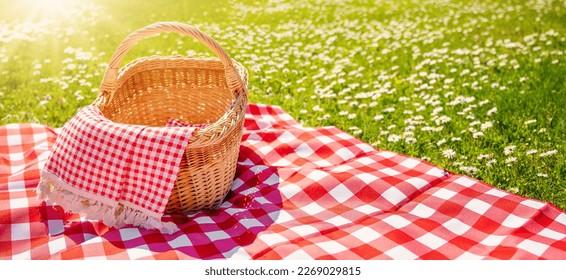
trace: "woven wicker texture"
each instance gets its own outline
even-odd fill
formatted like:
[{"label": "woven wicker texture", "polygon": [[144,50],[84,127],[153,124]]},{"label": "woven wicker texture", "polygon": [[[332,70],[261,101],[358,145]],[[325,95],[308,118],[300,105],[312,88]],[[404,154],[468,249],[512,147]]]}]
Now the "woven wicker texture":
[{"label": "woven wicker texture", "polygon": [[[156,126],[165,126],[167,121],[173,118],[188,124],[209,124],[193,134],[182,159],[179,173],[172,193],[166,208],[166,213],[187,213],[199,210],[215,208],[221,204],[233,183],[238,156],[248,95],[247,84],[247,70],[239,63],[231,59],[217,42],[203,32],[192,26],[174,22],[159,22],[138,30],[127,37],[119,46],[112,57],[101,85],[101,90],[95,102],[105,116],[112,121],[129,124]],[[120,63],[128,51],[140,40],[164,32],[172,32],[191,37],[202,43],[216,54],[219,58],[205,58],[176,56],[168,57],[154,56],[139,58],[120,68]]]}]

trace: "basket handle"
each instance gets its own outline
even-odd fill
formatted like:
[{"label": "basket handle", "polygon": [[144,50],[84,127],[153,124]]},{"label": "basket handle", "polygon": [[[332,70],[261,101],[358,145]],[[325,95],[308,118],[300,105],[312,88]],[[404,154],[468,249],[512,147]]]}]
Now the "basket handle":
[{"label": "basket handle", "polygon": [[220,45],[216,41],[206,34],[195,27],[190,25],[177,22],[159,22],[147,26],[132,33],[122,41],[113,55],[107,68],[101,84],[101,89],[98,100],[99,103],[106,104],[112,100],[116,89],[118,78],[118,72],[120,64],[127,53],[136,43],[142,39],[164,32],[172,32],[191,37],[195,39],[206,46],[216,54],[220,59],[225,69],[226,78],[229,89],[237,95],[245,92],[245,87],[242,80],[234,66],[232,60]]}]

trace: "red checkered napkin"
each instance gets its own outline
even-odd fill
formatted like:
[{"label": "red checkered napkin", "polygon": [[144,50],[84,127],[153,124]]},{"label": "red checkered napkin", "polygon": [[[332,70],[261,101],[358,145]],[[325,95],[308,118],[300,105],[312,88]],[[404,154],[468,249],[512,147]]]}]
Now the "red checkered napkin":
[{"label": "red checkered napkin", "polygon": [[37,189],[38,197],[49,200],[62,206],[65,210],[80,213],[86,213],[88,218],[102,220],[106,225],[119,227],[128,224],[150,228],[164,229],[169,232],[176,227],[171,223],[162,223],[161,219],[179,171],[179,163],[191,136],[198,127],[181,125],[177,123],[168,127],[155,127],[115,123],[105,118],[96,106],[90,105],[78,112],[63,128],[57,139],[51,154],[42,172],[40,182]]},{"label": "red checkered napkin", "polygon": [[170,118],[167,122],[166,126],[169,127],[191,127],[199,129],[203,128],[208,126],[210,124],[194,124],[185,122],[175,118]]}]

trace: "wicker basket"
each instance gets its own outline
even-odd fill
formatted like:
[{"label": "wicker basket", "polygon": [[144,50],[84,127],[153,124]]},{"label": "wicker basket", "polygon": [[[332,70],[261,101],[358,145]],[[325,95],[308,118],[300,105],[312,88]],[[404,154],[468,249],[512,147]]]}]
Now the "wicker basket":
[{"label": "wicker basket", "polygon": [[[216,208],[221,204],[230,189],[234,179],[242,132],[248,93],[247,84],[247,71],[242,65],[231,59],[217,42],[193,26],[172,22],[161,22],[143,28],[129,35],[120,45],[112,57],[102,82],[100,92],[95,101],[104,116],[112,121],[122,123],[155,126],[165,126],[170,117],[191,124],[209,124],[204,128],[197,130],[192,136],[181,161],[179,174],[165,211],[167,213],[187,213],[199,210]],[[202,58],[177,56],[171,57],[151,56],[137,59],[120,69],[120,63],[125,55],[139,40],[162,32],[173,32],[192,37],[211,49],[219,58]]]}]

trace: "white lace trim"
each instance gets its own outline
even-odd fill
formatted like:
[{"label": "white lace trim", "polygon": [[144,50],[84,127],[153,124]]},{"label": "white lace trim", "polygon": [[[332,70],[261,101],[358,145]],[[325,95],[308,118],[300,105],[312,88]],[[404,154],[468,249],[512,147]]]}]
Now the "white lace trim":
[{"label": "white lace trim", "polygon": [[146,211],[128,203],[114,201],[110,199],[92,194],[73,187],[60,179],[55,175],[45,170],[42,173],[42,177],[36,189],[37,197],[42,200],[48,200],[63,207],[67,212],[82,213],[86,214],[86,218],[102,221],[106,226],[119,228],[128,225],[139,226],[148,229],[157,229],[164,233],[170,234],[178,230],[177,226],[171,222],[162,222],[160,218],[157,214],[150,211]]}]

